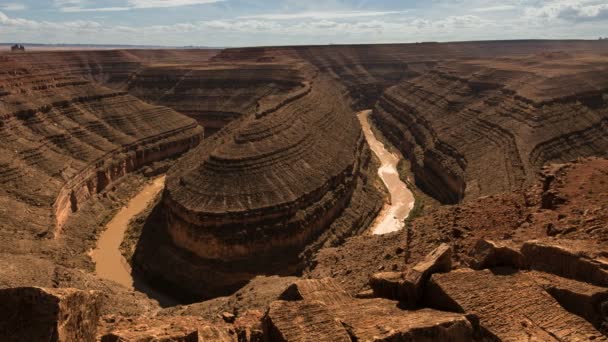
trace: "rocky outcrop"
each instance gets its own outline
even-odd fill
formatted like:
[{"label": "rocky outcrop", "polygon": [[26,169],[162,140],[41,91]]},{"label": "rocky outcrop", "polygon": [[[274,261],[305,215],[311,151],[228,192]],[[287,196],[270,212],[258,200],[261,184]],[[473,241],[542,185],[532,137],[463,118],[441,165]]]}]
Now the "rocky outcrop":
[{"label": "rocky outcrop", "polygon": [[519,249],[522,247],[507,241],[494,241],[481,239],[476,244],[472,253],[471,269],[481,269],[499,267],[511,267],[517,269],[524,269],[528,267],[528,263],[524,256]]},{"label": "rocky outcrop", "polygon": [[604,341],[608,339],[594,328],[592,324],[561,307],[558,302],[535,283],[533,279],[522,273],[507,269],[475,271],[464,269],[447,273],[433,275],[427,291],[427,302],[436,308],[469,314],[473,314],[479,318],[479,323],[488,338],[496,338],[504,340],[578,341],[589,340]]},{"label": "rocky outcrop", "polygon": [[287,64],[227,64],[219,63],[193,64],[183,63],[172,66],[160,66],[150,65],[140,71],[130,79],[127,88],[129,93],[148,102],[169,107],[196,120],[205,129],[207,136],[212,135],[230,122],[256,110],[258,106],[258,102],[267,97],[278,96],[299,88],[303,87],[303,79],[295,66]]},{"label": "rocky outcrop", "polygon": [[161,319],[145,317],[133,318],[111,316],[107,316],[102,319],[98,340],[102,342],[132,342],[155,341],[181,341],[185,342],[194,341],[237,342],[235,331],[228,327],[210,323],[198,317],[179,316],[171,317],[165,316]]},{"label": "rocky outcrop", "polygon": [[[606,118],[602,111],[605,106],[602,100],[592,105],[582,98],[587,91],[604,92],[608,85],[591,74],[593,62],[580,62],[578,72],[567,69],[554,69],[558,76],[543,76],[543,70],[552,62],[532,57],[537,63],[528,65],[525,59],[494,65],[492,59],[445,63],[439,62],[431,71],[400,82],[384,92],[372,116],[383,132],[401,151],[411,163],[419,187],[444,203],[455,203],[465,199],[518,189],[534,181],[539,170],[546,162],[564,162],[580,156],[604,155],[608,144],[606,138]],[[571,80],[562,86],[556,87],[557,78]],[[540,93],[532,88],[547,90]],[[525,83],[531,86],[518,87]]]},{"label": "rocky outcrop", "polygon": [[545,240],[539,240],[529,241],[523,244],[522,251],[532,269],[538,270],[568,278],[575,279],[601,286],[608,287],[608,261],[606,258],[606,250],[605,245],[595,241],[575,240],[566,240],[562,239],[558,240],[547,239]]},{"label": "rocky outcrop", "polygon": [[0,289],[0,335],[3,341],[11,342],[26,341],[86,341],[91,342],[96,341],[97,325],[99,317],[99,293],[70,289],[55,289],[28,287],[21,288]]},{"label": "rocky outcrop", "polygon": [[416,307],[420,300],[427,282],[433,273],[448,272],[452,269],[452,248],[446,244],[442,244],[430,253],[421,261],[404,272],[385,272],[374,274],[370,279],[370,285],[375,296],[385,298],[397,300],[407,307]]},{"label": "rocky outcrop", "polygon": [[345,292],[331,279],[301,280],[294,284],[283,297],[293,301],[276,301],[271,304],[264,319],[264,331],[267,337],[274,341],[303,341],[307,340],[324,341],[366,341],[370,340],[423,341],[439,340],[446,341],[470,340],[472,336],[472,327],[468,320],[461,315],[426,309],[415,311],[406,311],[399,309],[393,301],[382,299],[354,299]]},{"label": "rocky outcrop", "polygon": [[[0,72],[3,76],[0,86],[3,90],[0,129],[0,141],[2,145],[2,156],[0,160],[0,188],[3,205],[18,208],[18,212],[32,212],[25,224],[19,223],[21,235],[43,234],[48,228],[56,236],[71,214],[81,208],[87,199],[111,187],[118,179],[151,163],[174,157],[197,145],[202,136],[202,129],[194,121],[167,108],[149,105],[123,92],[110,89],[91,82],[85,78],[87,63],[71,65],[69,58],[79,56],[87,60],[93,59],[94,54],[64,55],[53,53],[13,55],[0,61]],[[121,53],[99,53],[98,59],[112,55],[115,63],[127,68],[130,59]],[[23,217],[3,217],[0,224],[14,227]]]},{"label": "rocky outcrop", "polygon": [[608,288],[595,286],[587,283],[557,276],[553,274],[541,272],[531,272],[527,274],[541,287],[557,300],[562,307],[592,323],[598,330],[602,331],[604,335],[608,335]]}]

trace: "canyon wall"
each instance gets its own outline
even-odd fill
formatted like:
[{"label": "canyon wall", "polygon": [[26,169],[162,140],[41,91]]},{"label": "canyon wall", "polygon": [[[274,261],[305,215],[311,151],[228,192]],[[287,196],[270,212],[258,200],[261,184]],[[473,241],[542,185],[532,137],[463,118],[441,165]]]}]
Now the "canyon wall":
[{"label": "canyon wall", "polygon": [[0,71],[2,75],[0,101],[0,139],[2,152],[0,157],[1,197],[3,207],[14,209],[13,215],[3,215],[0,223],[20,235],[52,233],[56,235],[71,214],[79,209],[88,198],[111,186],[113,182],[130,172],[157,161],[177,156],[197,145],[202,137],[203,131],[196,121],[167,108],[146,104],[125,92],[104,87],[88,79],[97,77],[93,60],[112,60],[104,67],[113,69],[112,78],[103,77],[108,81],[130,73],[134,62],[121,51],[92,53],[39,53],[0,56]]},{"label": "canyon wall", "polygon": [[302,79],[290,65],[271,64],[265,65],[211,64],[204,64],[200,64],[151,65],[142,69],[129,80],[127,90],[132,94],[148,102],[169,107],[179,112],[195,119],[205,128],[207,135],[211,135],[233,120],[256,110],[257,102],[265,97],[284,93],[301,86]]},{"label": "canyon wall", "polygon": [[[183,158],[170,170],[159,211],[165,226],[143,237],[135,257],[136,266],[157,282],[171,284],[198,298],[230,293],[259,273],[293,273],[298,262],[298,254],[330,229],[334,235],[322,237],[323,241],[343,239],[362,230],[380,208],[382,202],[374,183],[376,178],[370,151],[350,104],[347,90],[309,65],[293,63],[291,80],[287,82],[291,87],[280,95],[266,92],[263,87],[255,87],[260,98],[249,113],[230,123]],[[241,70],[234,68],[234,72],[245,75],[255,68],[260,81],[234,83],[234,87],[242,87],[246,93],[250,84],[281,83],[282,73],[268,73],[281,66],[265,61],[258,64],[241,65]],[[337,227],[330,228],[356,202],[361,210],[357,213],[348,212],[349,217]],[[367,191],[370,198],[363,198],[362,191]],[[278,75],[279,79],[265,80]],[[235,76],[226,76],[231,81]],[[369,204],[358,204],[368,200]]]},{"label": "canyon wall", "polygon": [[339,81],[348,89],[355,108],[374,108],[373,119],[384,134],[408,159],[418,187],[444,203],[452,203],[520,188],[536,179],[539,169],[547,162],[563,162],[586,156],[605,156],[608,149],[606,99],[607,84],[603,76],[608,67],[604,57],[608,52],[608,43],[589,41],[508,41],[504,42],[427,43],[400,45],[371,45],[292,48],[296,53]]},{"label": "canyon wall", "polygon": [[527,57],[497,60],[472,60],[439,64],[435,69],[423,75],[399,83],[384,94],[375,108],[374,118],[385,133],[410,161],[419,187],[445,203],[453,203],[466,199],[517,189],[535,180],[540,169],[546,162],[564,162],[583,156],[605,156],[608,149],[608,118],[603,94],[608,90],[608,82],[598,75],[608,70],[608,64],[601,57],[573,58],[569,55],[556,57],[550,55],[539,54]]}]

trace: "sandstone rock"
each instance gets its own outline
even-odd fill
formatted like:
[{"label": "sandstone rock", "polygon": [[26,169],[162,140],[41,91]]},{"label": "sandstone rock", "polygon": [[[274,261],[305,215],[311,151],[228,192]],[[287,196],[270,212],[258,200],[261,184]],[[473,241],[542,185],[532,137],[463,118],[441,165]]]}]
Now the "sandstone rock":
[{"label": "sandstone rock", "polygon": [[[347,94],[336,80],[306,68],[294,72],[293,90],[264,99],[275,104],[263,102],[258,112],[251,111],[229,124],[217,135],[201,143],[195,152],[179,160],[168,174],[162,202],[163,225],[158,239],[144,240],[134,258],[135,263],[152,278],[160,278],[171,287],[177,287],[197,300],[228,294],[243,286],[257,274],[282,273],[297,261],[304,249],[329,230],[348,208],[356,190],[362,193],[371,161],[371,155],[357,119],[352,113]],[[348,212],[346,227],[357,227],[375,209],[373,205],[363,209],[362,213]],[[357,232],[346,228],[339,234],[342,239]],[[297,82],[303,78],[309,78],[315,82]]]},{"label": "sandstone rock", "polygon": [[284,342],[311,341],[327,341],[350,342],[351,339],[346,329],[330,312],[327,305],[321,302],[312,300],[305,300],[297,302],[277,301],[272,303],[265,317],[264,326],[264,332],[266,337],[271,341]]},{"label": "sandstone rock", "polygon": [[184,316],[164,316],[160,318],[148,317],[141,316],[136,318],[125,317],[121,316],[105,316],[102,320],[101,330],[98,337],[101,342],[133,342],[156,341],[171,341],[188,342],[193,341],[208,342],[236,342],[237,339],[233,330],[225,326],[217,325],[212,324],[198,317]]},{"label": "sandstone rock", "polygon": [[355,299],[339,291],[332,298],[332,293],[340,287],[330,279],[322,280],[302,280],[290,288],[289,292],[295,301],[279,301],[272,303],[264,319],[264,328],[270,338],[274,338],[278,341],[345,341],[356,340],[361,341],[384,340],[409,341],[429,341],[433,340],[452,341],[463,341],[472,339],[472,325],[463,315],[426,309],[415,311],[405,311],[398,308],[397,302],[385,299]]},{"label": "sandstone rock", "polygon": [[450,271],[452,266],[451,261],[452,250],[450,246],[446,244],[442,244],[430,253],[420,262],[404,273],[400,272],[384,272],[375,274],[369,279],[369,284],[377,297],[392,299],[400,301],[404,305],[410,307],[415,307],[420,299],[426,283],[432,274],[438,272],[446,272]]},{"label": "sandstone rock", "polygon": [[286,289],[280,297],[281,300],[295,301],[300,300],[319,301],[328,305],[335,304],[342,304],[351,301],[352,297],[337,284],[333,278],[325,278],[323,279],[302,279],[295,282]]},{"label": "sandstone rock", "polygon": [[234,323],[235,319],[235,315],[231,313],[225,312],[221,314],[223,320],[227,323]]},{"label": "sandstone rock", "polygon": [[432,273],[443,272],[450,272],[452,265],[452,248],[446,244],[442,244],[434,250],[405,274],[405,279],[412,282],[417,286],[419,286],[429,278]]},{"label": "sandstone rock", "polygon": [[97,292],[69,289],[58,289],[28,287],[0,289],[0,341],[63,341],[67,342],[76,341],[95,341],[99,316],[99,301]]},{"label": "sandstone rock", "polygon": [[565,309],[582,317],[593,324],[597,328],[603,331],[605,335],[608,334],[607,326],[608,318],[608,288],[596,286],[570,279],[543,272],[531,271],[528,274],[536,283],[555,298]]},{"label": "sandstone rock", "polygon": [[238,339],[239,342],[262,342],[264,339],[262,324],[262,320],[264,316],[264,312],[257,310],[248,310],[245,312],[240,314],[234,323],[234,326],[236,330]]},{"label": "sandstone rock", "polygon": [[442,272],[450,272],[452,265],[452,248],[446,244],[441,244],[421,261],[412,268],[406,272],[404,277],[405,289],[407,296],[407,301],[413,306],[419,299],[424,286],[433,273]]},{"label": "sandstone rock", "polygon": [[409,292],[405,289],[406,284],[403,277],[404,276],[403,272],[384,272],[374,274],[370,279],[369,284],[373,291],[373,294],[377,297],[398,300],[407,300],[407,296]]},{"label": "sandstone rock", "polygon": [[532,340],[547,341],[604,341],[608,340],[587,321],[565,310],[558,302],[534,282],[529,276],[511,269],[501,269],[477,271],[465,269],[442,274],[433,275],[427,287],[425,302],[433,307],[477,316],[482,330],[487,331],[486,335],[508,341]]},{"label": "sandstone rock", "polygon": [[526,268],[527,263],[519,247],[512,243],[507,241],[493,241],[481,239],[476,244],[471,254],[473,259],[471,266],[474,269],[479,269],[490,268],[500,266],[506,266],[518,269]]},{"label": "sandstone rock", "polygon": [[522,252],[529,262],[532,269],[541,271],[602,286],[608,286],[608,260],[606,257],[608,250],[604,245],[594,241],[584,240],[545,239],[525,242],[522,248]]}]

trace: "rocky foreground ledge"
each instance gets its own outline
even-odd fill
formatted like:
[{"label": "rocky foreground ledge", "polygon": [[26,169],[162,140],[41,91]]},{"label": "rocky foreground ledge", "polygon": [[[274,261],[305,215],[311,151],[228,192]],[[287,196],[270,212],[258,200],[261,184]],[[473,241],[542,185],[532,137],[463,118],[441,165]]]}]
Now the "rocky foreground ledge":
[{"label": "rocky foreground ledge", "polygon": [[481,239],[471,254],[477,269],[463,268],[452,270],[452,249],[447,245],[441,245],[415,266],[402,272],[376,274],[369,280],[373,291],[352,297],[333,279],[300,279],[290,284],[274,297],[270,297],[265,311],[249,310],[240,313],[222,312],[215,321],[187,315],[187,309],[180,315],[166,313],[152,317],[127,317],[112,315],[100,316],[100,293],[69,289],[18,288],[0,290],[0,335],[11,341],[34,340],[38,337],[51,336],[53,341],[144,341],[153,340],[206,341],[503,341],[537,340],[542,341],[608,341],[608,268],[603,257],[607,252],[604,246],[590,241],[545,239],[529,241],[517,246]]}]

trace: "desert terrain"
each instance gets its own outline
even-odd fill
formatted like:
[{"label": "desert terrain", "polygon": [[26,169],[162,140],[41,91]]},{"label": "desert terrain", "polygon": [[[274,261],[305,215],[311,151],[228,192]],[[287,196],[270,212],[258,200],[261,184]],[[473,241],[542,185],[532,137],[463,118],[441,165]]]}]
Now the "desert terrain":
[{"label": "desert terrain", "polygon": [[480,341],[608,341],[608,41],[524,41],[270,47],[213,50],[83,50],[0,53],[0,341]]}]

